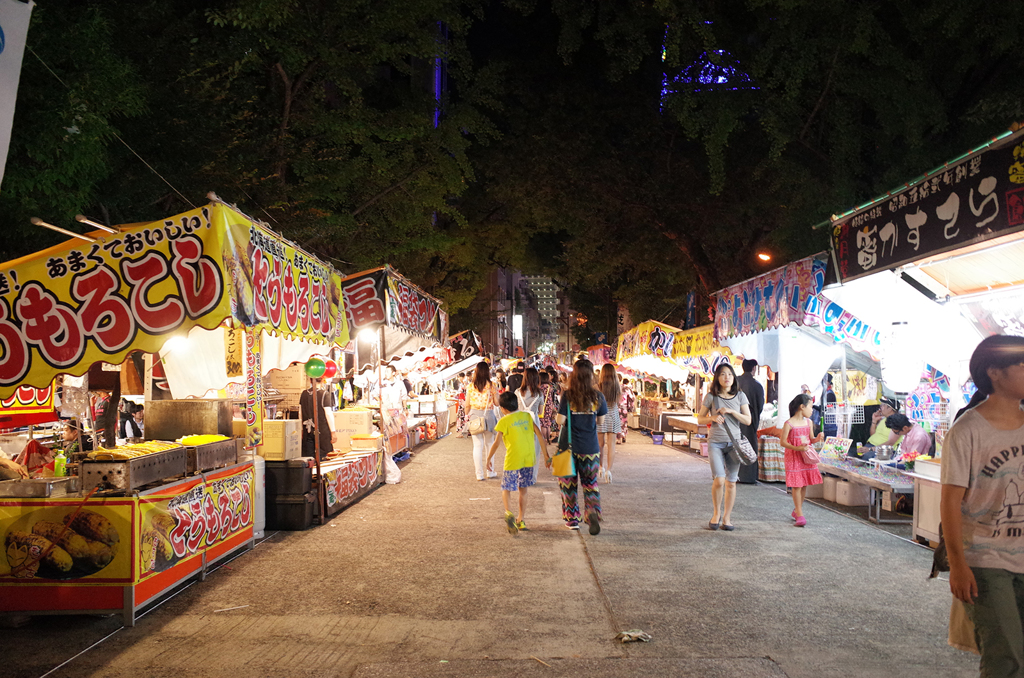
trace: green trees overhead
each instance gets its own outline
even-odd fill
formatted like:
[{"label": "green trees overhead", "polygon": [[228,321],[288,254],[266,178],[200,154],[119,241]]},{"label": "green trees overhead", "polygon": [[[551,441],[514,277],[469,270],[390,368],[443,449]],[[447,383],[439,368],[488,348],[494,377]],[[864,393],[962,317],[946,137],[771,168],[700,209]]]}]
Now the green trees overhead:
[{"label": "green trees overhead", "polygon": [[[1023,116],[1021,14],[983,0],[849,3],[836,0],[751,0],[726,4],[691,0],[344,0],[312,3],[293,0],[49,0],[34,11],[7,172],[0,197],[1,256],[6,259],[33,251],[59,239],[26,225],[33,215],[67,226],[75,212],[118,223],[157,219],[203,201],[209,189],[349,272],[389,262],[459,310],[467,306],[495,264],[551,274],[566,280],[594,330],[615,331],[610,304],[625,302],[634,317],[680,322],[686,291],[707,294],[783,261],[825,248],[827,233],[810,226],[921,173],[998,133]],[[437,59],[445,60],[448,89],[439,103],[433,94]],[[767,266],[755,258],[762,249],[775,257]]]}]

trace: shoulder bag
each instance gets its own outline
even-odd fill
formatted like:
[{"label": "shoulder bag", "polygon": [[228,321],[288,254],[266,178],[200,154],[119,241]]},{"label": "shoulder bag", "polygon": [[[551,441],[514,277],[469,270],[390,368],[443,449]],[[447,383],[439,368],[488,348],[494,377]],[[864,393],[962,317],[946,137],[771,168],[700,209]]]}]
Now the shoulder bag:
[{"label": "shoulder bag", "polygon": [[574,477],[576,473],[571,447],[571,403],[567,402],[567,417],[564,427],[567,431],[565,446],[563,449],[563,439],[561,435],[559,437],[559,450],[557,454],[552,457],[552,475],[556,477]]},{"label": "shoulder bag", "polygon": [[[725,421],[722,425],[726,432],[731,442],[731,451],[735,452],[741,464],[746,465],[750,465],[756,463],[758,459],[757,453],[753,448],[745,436],[740,435],[738,444],[736,439],[733,435],[728,424],[728,416],[724,415]],[[714,396],[713,401],[717,410],[718,397]]]},{"label": "shoulder bag", "polygon": [[801,449],[801,457],[804,463],[815,466],[820,463],[820,458],[818,453],[813,446],[809,445]]},{"label": "shoulder bag", "polygon": [[487,432],[486,415],[471,419],[468,426],[468,430],[471,435],[475,435]]}]

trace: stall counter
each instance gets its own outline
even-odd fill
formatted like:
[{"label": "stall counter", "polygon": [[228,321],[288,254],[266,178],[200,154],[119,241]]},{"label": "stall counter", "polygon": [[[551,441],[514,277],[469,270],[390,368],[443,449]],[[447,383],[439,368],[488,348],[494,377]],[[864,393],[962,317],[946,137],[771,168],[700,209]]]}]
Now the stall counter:
[{"label": "stall counter", "polygon": [[[0,559],[0,614],[91,614],[121,612],[126,626],[134,626],[136,612],[190,578],[204,579],[211,565],[253,545],[255,470],[251,460],[225,468],[181,479],[131,496],[89,496],[29,499],[0,499],[0,532],[4,533],[5,557]],[[94,546],[89,553],[74,553],[44,546],[32,536],[55,528],[61,530],[64,523]]]}]

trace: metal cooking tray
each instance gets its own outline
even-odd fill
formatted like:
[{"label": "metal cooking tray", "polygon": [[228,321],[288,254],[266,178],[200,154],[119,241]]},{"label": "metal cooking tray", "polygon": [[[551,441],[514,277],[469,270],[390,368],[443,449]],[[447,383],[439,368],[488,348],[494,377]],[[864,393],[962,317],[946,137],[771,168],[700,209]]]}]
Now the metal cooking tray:
[{"label": "metal cooking tray", "polygon": [[183,476],[187,473],[187,454],[184,446],[125,460],[109,461],[84,460],[81,465],[81,485],[84,492],[98,486],[117,490],[130,491],[157,481]]},{"label": "metal cooking tray", "polygon": [[0,482],[0,497],[26,498],[31,497],[39,497],[43,498],[61,496],[77,491],[78,483],[78,477],[54,477],[38,479],[17,479]]},{"label": "metal cooking tray", "polygon": [[224,467],[234,464],[237,460],[237,439],[230,438],[225,440],[192,447],[186,447],[187,455],[187,469],[189,475]]}]

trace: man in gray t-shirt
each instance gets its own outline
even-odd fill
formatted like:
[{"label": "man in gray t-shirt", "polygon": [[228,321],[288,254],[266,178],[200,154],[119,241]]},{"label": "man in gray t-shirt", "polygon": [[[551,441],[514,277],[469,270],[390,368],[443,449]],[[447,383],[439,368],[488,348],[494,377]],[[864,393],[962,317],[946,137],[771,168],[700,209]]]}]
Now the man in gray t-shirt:
[{"label": "man in gray t-shirt", "polygon": [[1024,574],[1024,428],[1007,431],[995,429],[978,411],[972,410],[965,413],[947,433],[942,449],[941,484],[967,488],[961,506],[964,554],[967,565],[973,568],[997,568]]}]

